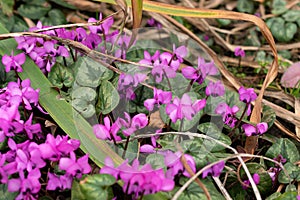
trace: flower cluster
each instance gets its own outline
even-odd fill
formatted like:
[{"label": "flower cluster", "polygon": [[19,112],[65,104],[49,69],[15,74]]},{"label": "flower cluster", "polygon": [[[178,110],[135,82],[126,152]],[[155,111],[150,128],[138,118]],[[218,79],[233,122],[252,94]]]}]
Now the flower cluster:
[{"label": "flower cluster", "polygon": [[122,73],[119,78],[118,87],[119,92],[120,90],[120,97],[125,97],[126,99],[133,100],[137,97],[136,96],[134,92],[134,90],[138,85],[138,84],[142,82],[146,79],[146,75],[144,74],[138,73],[133,75],[129,74],[126,74]]},{"label": "flower cluster", "polygon": [[124,114],[126,119],[126,120],[122,118],[117,118],[115,122],[111,125],[110,126],[110,121],[109,117],[105,117],[104,120],[104,125],[100,124],[97,124],[93,126],[93,131],[97,138],[104,140],[108,140],[119,141],[122,139],[119,135],[117,135],[118,131],[123,127],[125,128],[122,131],[123,135],[127,137],[131,135],[138,130],[144,128],[148,123],[148,119],[146,115],[142,113],[135,115],[132,119],[129,114],[125,112]]},{"label": "flower cluster", "polygon": [[[259,184],[260,180],[260,178],[259,174],[255,173],[255,175],[254,173],[252,177],[253,179],[253,180],[256,185]],[[244,190],[248,189],[250,186],[250,181],[248,180],[244,180],[243,183],[244,183],[242,187]]]},{"label": "flower cluster", "polygon": [[158,169],[156,170],[152,168],[150,164],[145,164],[144,166],[140,166],[139,162],[136,158],[133,162],[131,166],[129,165],[127,160],[119,166],[115,168],[112,160],[109,157],[105,159],[105,165],[100,171],[101,174],[109,174],[113,176],[118,180],[124,181],[123,192],[128,195],[132,195],[133,199],[137,199],[140,195],[144,195],[156,193],[160,191],[169,191],[173,189],[175,184],[173,180],[165,176],[163,169]]}]

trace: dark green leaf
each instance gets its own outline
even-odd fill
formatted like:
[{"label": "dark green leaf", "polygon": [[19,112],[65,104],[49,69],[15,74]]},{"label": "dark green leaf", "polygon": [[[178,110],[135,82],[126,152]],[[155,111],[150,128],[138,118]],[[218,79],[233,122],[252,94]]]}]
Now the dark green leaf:
[{"label": "dark green leaf", "polygon": [[238,0],[237,6],[237,10],[240,12],[249,13],[253,13],[254,11],[254,3],[253,1],[245,0]]},{"label": "dark green leaf", "polygon": [[62,13],[63,12],[57,9],[51,9],[48,13],[48,17],[43,17],[42,16],[41,21],[44,26],[53,26],[57,25],[66,24],[67,22],[65,17],[66,16]]},{"label": "dark green leaf", "polygon": [[1,0],[0,3],[0,7],[4,14],[11,17],[13,13],[14,0]]},{"label": "dark green leaf", "polygon": [[[231,143],[231,141],[230,137],[222,133],[219,129],[214,123],[207,122],[201,124],[197,127],[199,131],[206,134],[206,135],[211,137],[215,139],[228,145],[232,144]],[[206,141],[202,144],[205,145],[207,150],[211,149],[211,153],[212,152],[220,151],[226,148],[221,145],[220,145],[213,141],[209,140],[204,140]]]},{"label": "dark green leaf", "polygon": [[82,192],[80,188],[80,185],[77,180],[73,180],[71,192],[71,200],[86,200],[85,196]]},{"label": "dark green leaf", "polygon": [[272,33],[277,40],[281,42],[288,42],[293,39],[294,36],[297,31],[297,25],[294,23],[288,22],[286,23],[281,17],[277,17],[275,18],[271,18],[267,21],[267,25],[268,25]]},{"label": "dark green leaf", "polygon": [[0,200],[14,200],[18,194],[18,192],[8,192],[7,185],[8,184],[0,184]]},{"label": "dark green leaf", "polygon": [[293,163],[299,160],[300,156],[299,157],[299,152],[295,144],[288,139],[286,138],[281,138],[269,148],[265,155],[270,158],[275,158],[279,155],[281,154],[283,157],[283,158],[287,159],[287,162],[289,162]]},{"label": "dark green leaf", "polygon": [[291,192],[286,192],[279,196],[276,200],[295,200],[297,197],[297,192],[295,191]]},{"label": "dark green leaf", "polygon": [[[181,98],[184,93],[185,93],[190,81],[185,78],[181,73],[177,73],[175,78],[173,78],[169,79],[172,89],[172,91],[173,95],[177,96]],[[169,90],[167,82],[168,81],[164,78],[163,82],[161,83],[165,86],[165,90]]]},{"label": "dark green leaf", "polygon": [[68,3],[63,0],[48,0],[63,7],[71,9],[78,9],[76,7]]},{"label": "dark green leaf", "polygon": [[280,192],[276,192],[274,193],[265,199],[268,200],[275,200],[282,194]]},{"label": "dark green leaf", "polygon": [[216,20],[220,25],[221,26],[226,26],[230,24],[231,24],[231,20],[225,19],[216,19]]},{"label": "dark green leaf", "polygon": [[[260,181],[258,185],[257,186],[261,194],[265,196],[265,195],[269,195],[270,191],[270,188],[272,188],[272,180],[269,174],[265,169],[263,165],[256,163],[246,163],[247,167],[252,175],[255,173],[257,173],[260,177]],[[241,173],[241,178],[242,176],[243,180],[247,180],[248,179],[246,175],[245,174],[244,170],[242,168]]]},{"label": "dark green leaf", "polygon": [[9,29],[7,30],[11,31],[13,27],[15,22],[14,17],[15,16],[6,16],[0,9],[0,22],[5,25],[6,29]]},{"label": "dark green leaf", "polygon": [[76,78],[75,78],[77,83],[82,86],[95,87],[99,86],[101,80],[108,80],[113,76],[113,72],[109,70],[105,67],[103,66],[99,63],[89,58],[85,57],[80,57],[77,62],[76,62],[74,67],[77,72]]},{"label": "dark green leaf", "polygon": [[134,112],[143,113],[148,113],[148,110],[145,108],[144,103],[145,100],[151,98],[153,98],[153,90],[147,87],[143,86],[137,86],[139,87],[134,90],[136,97],[133,101],[126,102],[125,100],[125,98],[122,99],[122,101],[125,101],[125,103],[129,103],[126,106],[128,106],[128,109],[130,113],[136,113]]},{"label": "dark green leaf", "polygon": [[99,88],[99,92],[98,101],[96,105],[96,109],[103,114],[107,114],[109,113],[116,108],[119,103],[120,99],[119,94],[115,87],[113,86],[111,82],[107,81],[102,81],[100,86]]},{"label": "dark green leaf", "polygon": [[108,195],[108,193],[106,189],[107,186],[109,186],[113,185],[116,181],[116,180],[113,176],[106,174],[96,174],[92,176],[87,176],[84,180],[80,182],[80,188],[85,197],[85,199],[107,199]]},{"label": "dark green leaf", "polygon": [[300,181],[300,167],[289,162],[286,162],[284,166],[288,173],[290,177],[290,179],[286,176],[283,170],[279,173],[278,180],[280,183],[284,183],[286,184],[293,180]]},{"label": "dark green leaf", "polygon": [[95,90],[88,87],[78,87],[72,91],[72,105],[83,117],[88,118],[92,117],[95,113],[95,110],[94,101],[96,97],[96,93]]},{"label": "dark green leaf", "polygon": [[46,15],[51,8],[51,5],[45,2],[46,3],[38,5],[22,4],[18,9],[18,11],[21,16],[26,17],[32,19],[39,19]]},{"label": "dark green leaf", "polygon": [[50,73],[48,74],[48,78],[51,83],[55,86],[59,88],[62,88],[63,86],[70,87],[72,86],[74,81],[74,77],[71,69],[67,67],[60,64],[61,63],[56,63],[51,69]]},{"label": "dark green leaf", "polygon": [[300,17],[300,11],[298,10],[288,10],[283,16],[284,20],[288,22],[296,22]]},{"label": "dark green leaf", "polygon": [[272,7],[272,11],[270,11],[274,14],[278,14],[277,15],[284,13],[287,10],[286,5],[286,1],[284,0],[273,0]]},{"label": "dark green leaf", "polygon": [[11,32],[22,32],[28,30],[28,26],[25,21],[21,18],[17,16],[14,15],[13,17],[14,19],[13,29],[12,27]]},{"label": "dark green leaf", "polygon": [[261,121],[264,122],[266,122],[268,124],[268,128],[270,128],[273,124],[276,118],[276,114],[274,110],[268,106],[265,106],[264,104],[263,109],[263,113],[262,111],[263,115]]},{"label": "dark green leaf", "polygon": [[165,168],[166,167],[164,163],[164,156],[160,154],[149,154],[146,158],[146,163],[152,164],[151,165],[153,169]]}]

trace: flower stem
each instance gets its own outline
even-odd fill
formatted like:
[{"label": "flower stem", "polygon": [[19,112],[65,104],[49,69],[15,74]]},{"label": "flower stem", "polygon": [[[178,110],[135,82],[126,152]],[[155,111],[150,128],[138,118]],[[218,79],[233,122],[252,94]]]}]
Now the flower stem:
[{"label": "flower stem", "polygon": [[126,151],[128,147],[130,136],[128,136],[126,140],[125,146],[124,149],[122,156],[123,160],[125,158],[126,152]]},{"label": "flower stem", "polygon": [[235,131],[240,125],[244,116],[245,116],[247,110],[249,105],[249,103],[246,103],[245,109],[244,110],[236,125],[231,131],[228,135],[229,137],[233,135]]}]

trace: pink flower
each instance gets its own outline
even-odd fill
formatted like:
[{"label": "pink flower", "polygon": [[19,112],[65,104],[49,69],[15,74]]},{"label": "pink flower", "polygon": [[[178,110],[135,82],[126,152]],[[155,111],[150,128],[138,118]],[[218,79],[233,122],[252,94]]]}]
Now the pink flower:
[{"label": "pink flower", "polygon": [[215,82],[210,81],[205,91],[207,96],[214,96],[212,97],[223,96],[225,93],[225,88],[223,84],[222,85],[221,81],[218,81],[214,83]]},{"label": "pink flower", "polygon": [[185,119],[191,120],[194,115],[199,111],[204,108],[206,104],[206,100],[205,99],[201,100],[198,100],[193,103],[192,102],[187,93],[183,94],[182,98],[180,99],[177,97],[174,98],[173,103],[168,104],[166,107],[166,112],[169,116],[173,123],[174,123],[179,119],[180,119],[187,118]]},{"label": "pink flower", "polygon": [[234,51],[235,56],[245,57],[245,52],[242,48],[241,50],[241,47],[236,47]]},{"label": "pink flower", "polygon": [[120,126],[118,120],[111,125],[109,117],[105,117],[104,120],[104,125],[100,124],[97,124],[93,126],[93,131],[96,136],[98,139],[107,140],[107,139],[109,140],[120,141],[121,139],[121,137],[117,135],[118,132],[121,127]]},{"label": "pink flower", "polygon": [[14,54],[12,50],[11,56],[5,55],[3,55],[2,60],[2,62],[5,67],[5,71],[8,72],[12,69],[18,72],[22,72],[23,70],[21,66],[21,65],[25,63],[26,58],[24,53],[21,53],[14,56]]},{"label": "pink flower", "polygon": [[144,106],[148,109],[146,110],[152,111],[154,107],[155,104],[161,105],[162,104],[166,104],[170,103],[170,102],[172,98],[172,92],[164,91],[160,89],[155,88],[153,89],[154,97],[153,99],[148,99],[144,102]]},{"label": "pink flower", "polygon": [[128,113],[125,112],[125,117],[127,121],[124,121],[126,120],[120,118],[120,124],[126,128],[121,132],[127,137],[134,133],[136,131],[145,127],[148,123],[148,119],[146,115],[142,113],[135,115],[131,120],[131,118]]},{"label": "pink flower", "polygon": [[259,123],[255,126],[254,126],[250,124],[243,124],[242,127],[244,130],[246,136],[262,135],[262,134],[266,132],[268,128],[268,124],[264,122],[260,123]]},{"label": "pink flower", "polygon": [[221,176],[220,175],[223,170],[225,166],[225,162],[223,161],[221,161],[219,162],[211,167],[212,168],[209,168],[203,171],[202,178],[204,178],[208,176],[210,174],[215,177]]}]

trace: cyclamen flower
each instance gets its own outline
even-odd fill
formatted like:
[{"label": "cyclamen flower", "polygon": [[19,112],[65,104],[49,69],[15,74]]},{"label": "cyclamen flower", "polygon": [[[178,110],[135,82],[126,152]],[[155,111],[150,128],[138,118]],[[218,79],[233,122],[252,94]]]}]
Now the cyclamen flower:
[{"label": "cyclamen flower", "polygon": [[160,63],[159,62],[155,62],[152,70],[151,73],[154,78],[156,83],[160,83],[162,80],[164,75],[165,76],[168,78],[175,78],[176,76],[176,70],[175,70],[169,66],[166,60],[165,60]]},{"label": "cyclamen flower", "polygon": [[133,199],[137,199],[142,194],[146,195],[148,194],[152,194],[156,193],[160,191],[171,191],[174,187],[175,184],[173,180],[166,178],[163,169],[156,170],[152,168],[150,164],[145,164],[144,166],[140,166],[137,159],[134,160],[132,166],[128,165],[128,160],[124,161],[119,167],[115,168],[113,162],[110,158],[105,158],[105,165],[100,171],[101,174],[109,174],[113,176],[118,180],[119,179],[124,182],[123,191],[129,195],[133,195]]},{"label": "cyclamen flower", "polygon": [[193,82],[199,82],[197,83],[202,84],[207,75],[215,75],[219,72],[218,71],[213,62],[206,63],[204,59],[200,57],[198,59],[198,67],[196,68],[188,66],[183,68],[182,71],[183,76],[188,79],[195,81]]},{"label": "cyclamen flower", "polygon": [[184,93],[181,99],[180,99],[177,97],[174,98],[173,103],[168,104],[166,107],[166,112],[169,116],[173,123],[175,123],[178,119],[182,119],[185,118],[189,120],[191,120],[194,115],[206,106],[206,100],[204,99],[200,100],[196,100],[193,104],[189,96],[185,92],[185,95]]},{"label": "cyclamen flower", "polygon": [[268,124],[264,122],[260,123],[259,123],[255,126],[254,126],[250,124],[243,124],[242,127],[244,129],[245,135],[249,137],[249,136],[260,135],[261,135],[266,132],[268,128]]},{"label": "cyclamen flower", "polygon": [[104,120],[104,125],[100,124],[97,124],[93,126],[93,131],[95,135],[98,139],[107,140],[120,141],[122,140],[120,136],[117,135],[117,134],[121,127],[119,123],[118,119],[111,125],[109,117],[105,117]]},{"label": "cyclamen flower", "polygon": [[173,46],[173,51],[172,53],[168,52],[163,52],[160,56],[161,63],[166,61],[167,65],[175,71],[179,68],[180,64],[183,63],[183,59],[187,54],[187,48],[185,46],[181,46],[177,48],[176,47],[174,43]]},{"label": "cyclamen flower", "polygon": [[[189,177],[190,177],[190,174],[187,172],[182,163],[181,160],[182,153],[180,152],[179,151],[174,153],[170,151],[169,151],[165,154],[165,158],[164,162],[167,167],[166,177],[170,179],[174,179],[175,176],[182,173],[184,176]],[[182,155],[184,156],[187,163],[191,169],[195,174],[196,171],[196,166],[195,161],[193,157],[187,154]]]},{"label": "cyclamen flower", "polygon": [[133,100],[137,97],[136,96],[134,92],[134,88],[138,86],[138,84],[145,80],[146,79],[146,75],[144,74],[140,74],[140,73],[132,75],[122,73],[119,78],[118,86],[118,90],[123,92],[119,95],[122,97],[126,96],[124,97],[127,99]]},{"label": "cyclamen flower", "polygon": [[8,72],[13,69],[14,70],[18,72],[22,72],[23,70],[21,66],[22,65],[25,63],[26,58],[24,53],[21,53],[14,56],[14,54],[12,50],[11,56],[5,55],[3,55],[2,60],[2,62],[5,67],[5,71]]},{"label": "cyclamen flower", "polygon": [[245,52],[242,48],[241,50],[241,47],[236,47],[234,50],[234,55],[238,57],[238,56],[243,57],[245,57]]},{"label": "cyclamen flower", "polygon": [[147,20],[147,23],[149,26],[156,27],[159,29],[163,28],[162,27],[162,24],[158,22],[153,18],[151,18]]},{"label": "cyclamen flower", "polygon": [[128,113],[125,112],[125,117],[127,121],[124,121],[126,120],[120,118],[119,122],[121,122],[119,123],[127,129],[125,129],[121,132],[127,137],[129,136],[136,131],[145,127],[148,123],[148,119],[146,115],[142,113],[135,115],[131,120],[131,118]]},{"label": "cyclamen flower", "polygon": [[71,189],[73,180],[73,177],[71,175],[67,174],[58,176],[58,175],[48,172],[48,180],[46,189],[48,190],[52,190],[53,191],[58,189],[61,190]]},{"label": "cyclamen flower", "polygon": [[234,128],[238,120],[237,119],[235,116],[239,109],[237,106],[233,106],[232,108],[225,103],[221,103],[216,107],[215,112],[215,113],[221,115],[224,123],[229,126],[229,127]]},{"label": "cyclamen flower", "polygon": [[220,176],[220,175],[223,170],[225,166],[225,162],[223,160],[221,161],[209,168],[203,171],[202,176],[202,178],[206,178],[209,175],[213,175],[211,176],[216,177]]},{"label": "cyclamen flower", "polygon": [[225,88],[223,84],[222,85],[221,81],[218,81],[214,83],[215,82],[210,81],[205,91],[207,96],[214,96],[212,97],[223,96],[225,93]]},{"label": "cyclamen flower", "polygon": [[43,158],[46,159],[53,161],[58,161],[62,156],[66,156],[67,155],[71,152],[79,148],[80,144],[80,140],[74,139],[69,139],[68,141],[68,136],[63,136],[62,138],[59,134],[55,139],[53,135],[49,134],[47,134],[46,142],[39,145],[39,149]]},{"label": "cyclamen flower", "polygon": [[[107,19],[103,19],[103,20],[101,24],[98,26],[88,26],[88,27],[91,32],[92,33],[97,34],[101,34],[103,33],[104,35],[108,35],[109,31],[109,30],[114,22],[114,21],[113,17],[108,17]],[[94,18],[90,18],[89,17],[88,22],[97,22],[98,20],[97,20]],[[102,19],[102,13],[99,14],[99,21],[101,21]]]},{"label": "cyclamen flower", "polygon": [[157,50],[152,57],[148,51],[144,51],[144,59],[140,60],[139,62],[140,64],[153,65],[155,63],[159,63],[160,52],[161,51]]},{"label": "cyclamen flower", "polygon": [[253,101],[256,100],[257,96],[256,93],[255,93],[253,88],[250,88],[246,89],[243,87],[241,87],[238,92],[239,92],[240,97],[239,95],[240,102],[241,101],[247,104],[248,104]]},{"label": "cyclamen flower", "polygon": [[146,110],[152,111],[154,107],[155,104],[161,105],[162,104],[169,104],[172,99],[172,92],[164,91],[160,89],[155,88],[153,89],[154,97],[153,99],[148,99],[144,102],[144,106],[148,109]]},{"label": "cyclamen flower", "polygon": [[[253,180],[256,185],[259,184],[260,180],[260,178],[259,174],[255,173],[255,175],[254,173],[252,177],[253,179]],[[242,186],[243,189],[245,190],[249,188],[250,186],[250,181],[248,180],[243,181],[244,184]]]},{"label": "cyclamen flower", "polygon": [[70,158],[66,157],[61,158],[59,162],[59,169],[61,170],[65,170],[67,174],[74,176],[72,177],[81,178],[82,176],[82,174],[86,174],[90,172],[91,170],[91,168],[89,164],[88,163],[88,154],[85,155],[78,159],[76,159],[76,156],[74,152],[72,151],[70,154]]}]

